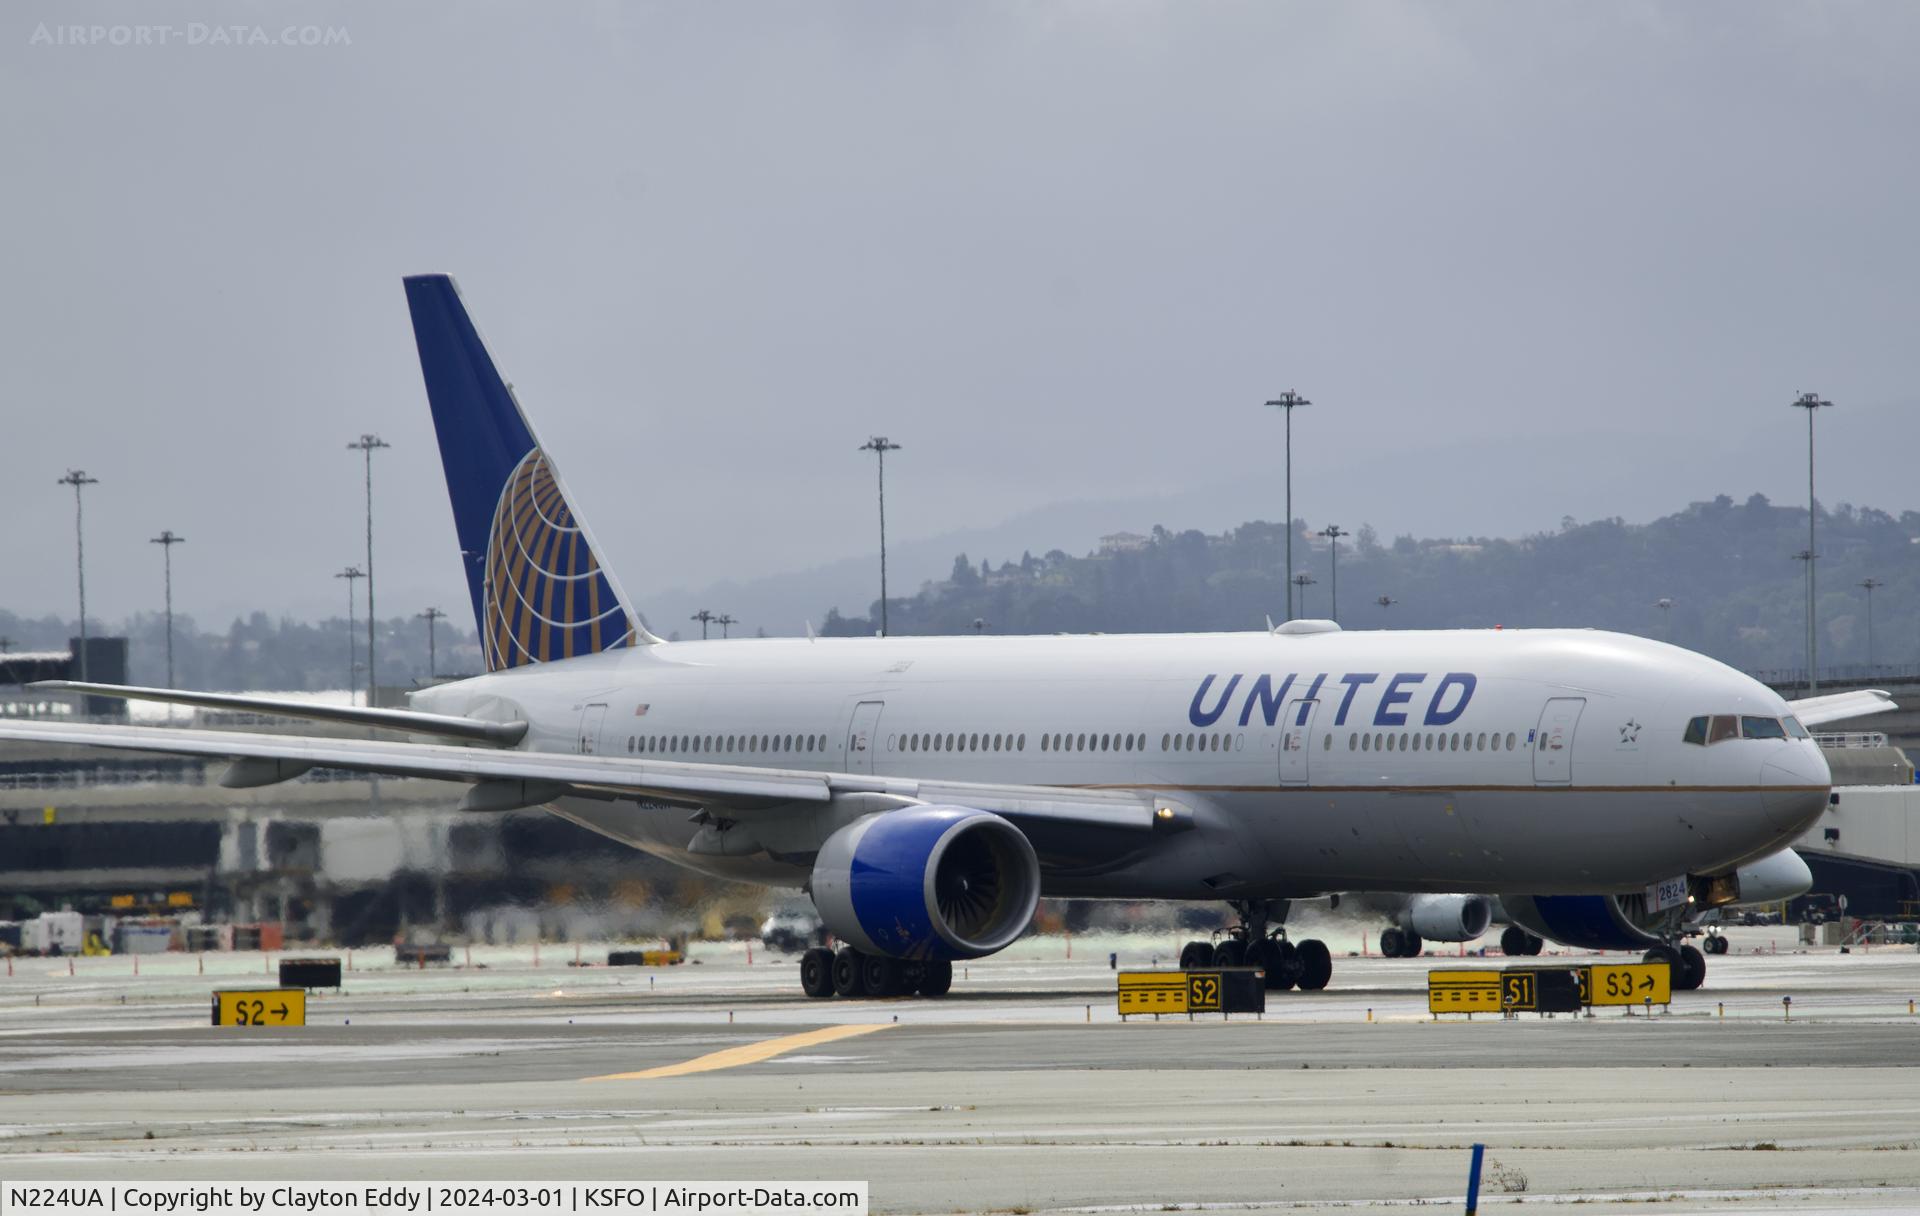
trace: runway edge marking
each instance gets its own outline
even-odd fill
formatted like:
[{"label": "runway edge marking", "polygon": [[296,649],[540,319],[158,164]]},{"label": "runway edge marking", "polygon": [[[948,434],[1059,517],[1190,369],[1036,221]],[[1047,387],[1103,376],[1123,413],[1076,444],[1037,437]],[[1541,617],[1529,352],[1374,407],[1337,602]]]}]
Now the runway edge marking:
[{"label": "runway edge marking", "polygon": [[764,1061],[795,1050],[858,1036],[890,1028],[891,1023],[834,1025],[811,1031],[788,1035],[713,1052],[679,1063],[639,1071],[582,1078],[586,1082],[633,1080],[672,1077],[736,1067]]}]

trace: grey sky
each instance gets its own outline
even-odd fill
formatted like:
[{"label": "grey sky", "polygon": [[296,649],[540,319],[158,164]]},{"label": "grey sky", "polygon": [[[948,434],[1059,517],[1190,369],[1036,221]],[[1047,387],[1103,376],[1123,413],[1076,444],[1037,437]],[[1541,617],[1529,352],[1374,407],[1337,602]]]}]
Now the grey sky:
[{"label": "grey sky", "polygon": [[[1905,4],[370,4],[14,4],[0,23],[0,283],[5,608],[73,612],[70,465],[88,470],[89,607],[105,618],[159,605],[159,528],[190,537],[175,553],[178,607],[212,626],[246,607],[310,617],[343,610],[335,569],[361,559],[359,462],[344,444],[371,428],[395,445],[377,458],[382,613],[466,603],[398,277],[425,269],[451,272],[642,610],[673,589],[803,568],[872,549],[872,431],[907,445],[889,461],[891,534],[904,544],[1080,499],[1118,500],[1113,527],[1213,527],[1280,512],[1280,420],[1258,402],[1291,386],[1317,402],[1297,417],[1296,510],[1311,519],[1394,532],[1516,534],[1575,516],[1653,517],[1715,492],[1804,496],[1804,422],[1786,403],[1813,387],[1841,405],[1821,418],[1822,498],[1912,508],[1920,422],[1914,367],[1920,212],[1920,8]],[[191,45],[192,23],[339,26],[351,45],[284,47]],[[175,26],[169,46],[43,45],[41,24]]]}]

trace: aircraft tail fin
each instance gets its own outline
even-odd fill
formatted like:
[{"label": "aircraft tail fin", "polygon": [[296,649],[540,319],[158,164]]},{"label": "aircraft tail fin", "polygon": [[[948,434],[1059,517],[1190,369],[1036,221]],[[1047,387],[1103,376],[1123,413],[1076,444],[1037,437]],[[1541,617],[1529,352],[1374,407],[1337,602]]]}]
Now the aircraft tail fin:
[{"label": "aircraft tail fin", "polygon": [[487,670],[492,671],[659,641],[642,624],[600,556],[591,536],[566,493],[557,469],[535,436],[508,383],[500,375],[449,275],[418,275],[404,280],[421,367],[435,426]]}]

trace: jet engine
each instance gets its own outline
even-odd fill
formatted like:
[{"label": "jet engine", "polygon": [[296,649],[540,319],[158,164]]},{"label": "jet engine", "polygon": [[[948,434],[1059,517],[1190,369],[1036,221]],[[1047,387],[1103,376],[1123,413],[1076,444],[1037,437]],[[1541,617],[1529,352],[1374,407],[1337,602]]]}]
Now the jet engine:
[{"label": "jet engine", "polygon": [[1648,913],[1644,896],[1639,894],[1622,895],[1538,896],[1503,895],[1500,900],[1510,920],[1535,935],[1572,947],[1595,950],[1642,950],[1660,943],[1677,921],[1676,910]]},{"label": "jet engine", "polygon": [[865,953],[915,960],[975,959],[1003,949],[1027,930],[1037,906],[1041,884],[1037,856],[1024,834],[1008,820],[986,811],[956,806],[914,806],[865,816],[830,835],[816,857],[810,887],[814,904],[827,928],[844,942]]},{"label": "jet engine", "polygon": [[1465,894],[1429,894],[1412,896],[1405,901],[1395,919],[1401,929],[1410,931],[1425,940],[1457,942],[1474,940],[1486,933],[1492,921],[1493,905],[1490,897]]}]

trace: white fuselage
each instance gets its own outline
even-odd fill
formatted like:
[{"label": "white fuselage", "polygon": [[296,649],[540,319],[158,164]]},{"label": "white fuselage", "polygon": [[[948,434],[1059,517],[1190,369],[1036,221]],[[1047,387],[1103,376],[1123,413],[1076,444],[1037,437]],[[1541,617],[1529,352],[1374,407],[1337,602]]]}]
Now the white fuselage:
[{"label": "white fuselage", "polygon": [[[1192,809],[1197,830],[1155,840],[1037,839],[1047,895],[1195,899],[1276,898],[1339,890],[1589,893],[1635,890],[1666,876],[1717,872],[1782,848],[1821,813],[1830,776],[1817,746],[1807,739],[1732,739],[1709,747],[1682,742],[1688,719],[1713,713],[1784,718],[1789,707],[1765,686],[1707,657],[1649,640],[1586,630],[1342,632],[755,640],[662,643],[500,672],[416,693],[416,709],[529,721],[523,748],[693,762],[1039,786],[1149,790]],[[551,809],[636,847],[713,874],[795,886],[808,879],[804,852],[724,859],[687,852],[695,828],[684,805],[567,799]]]}]

